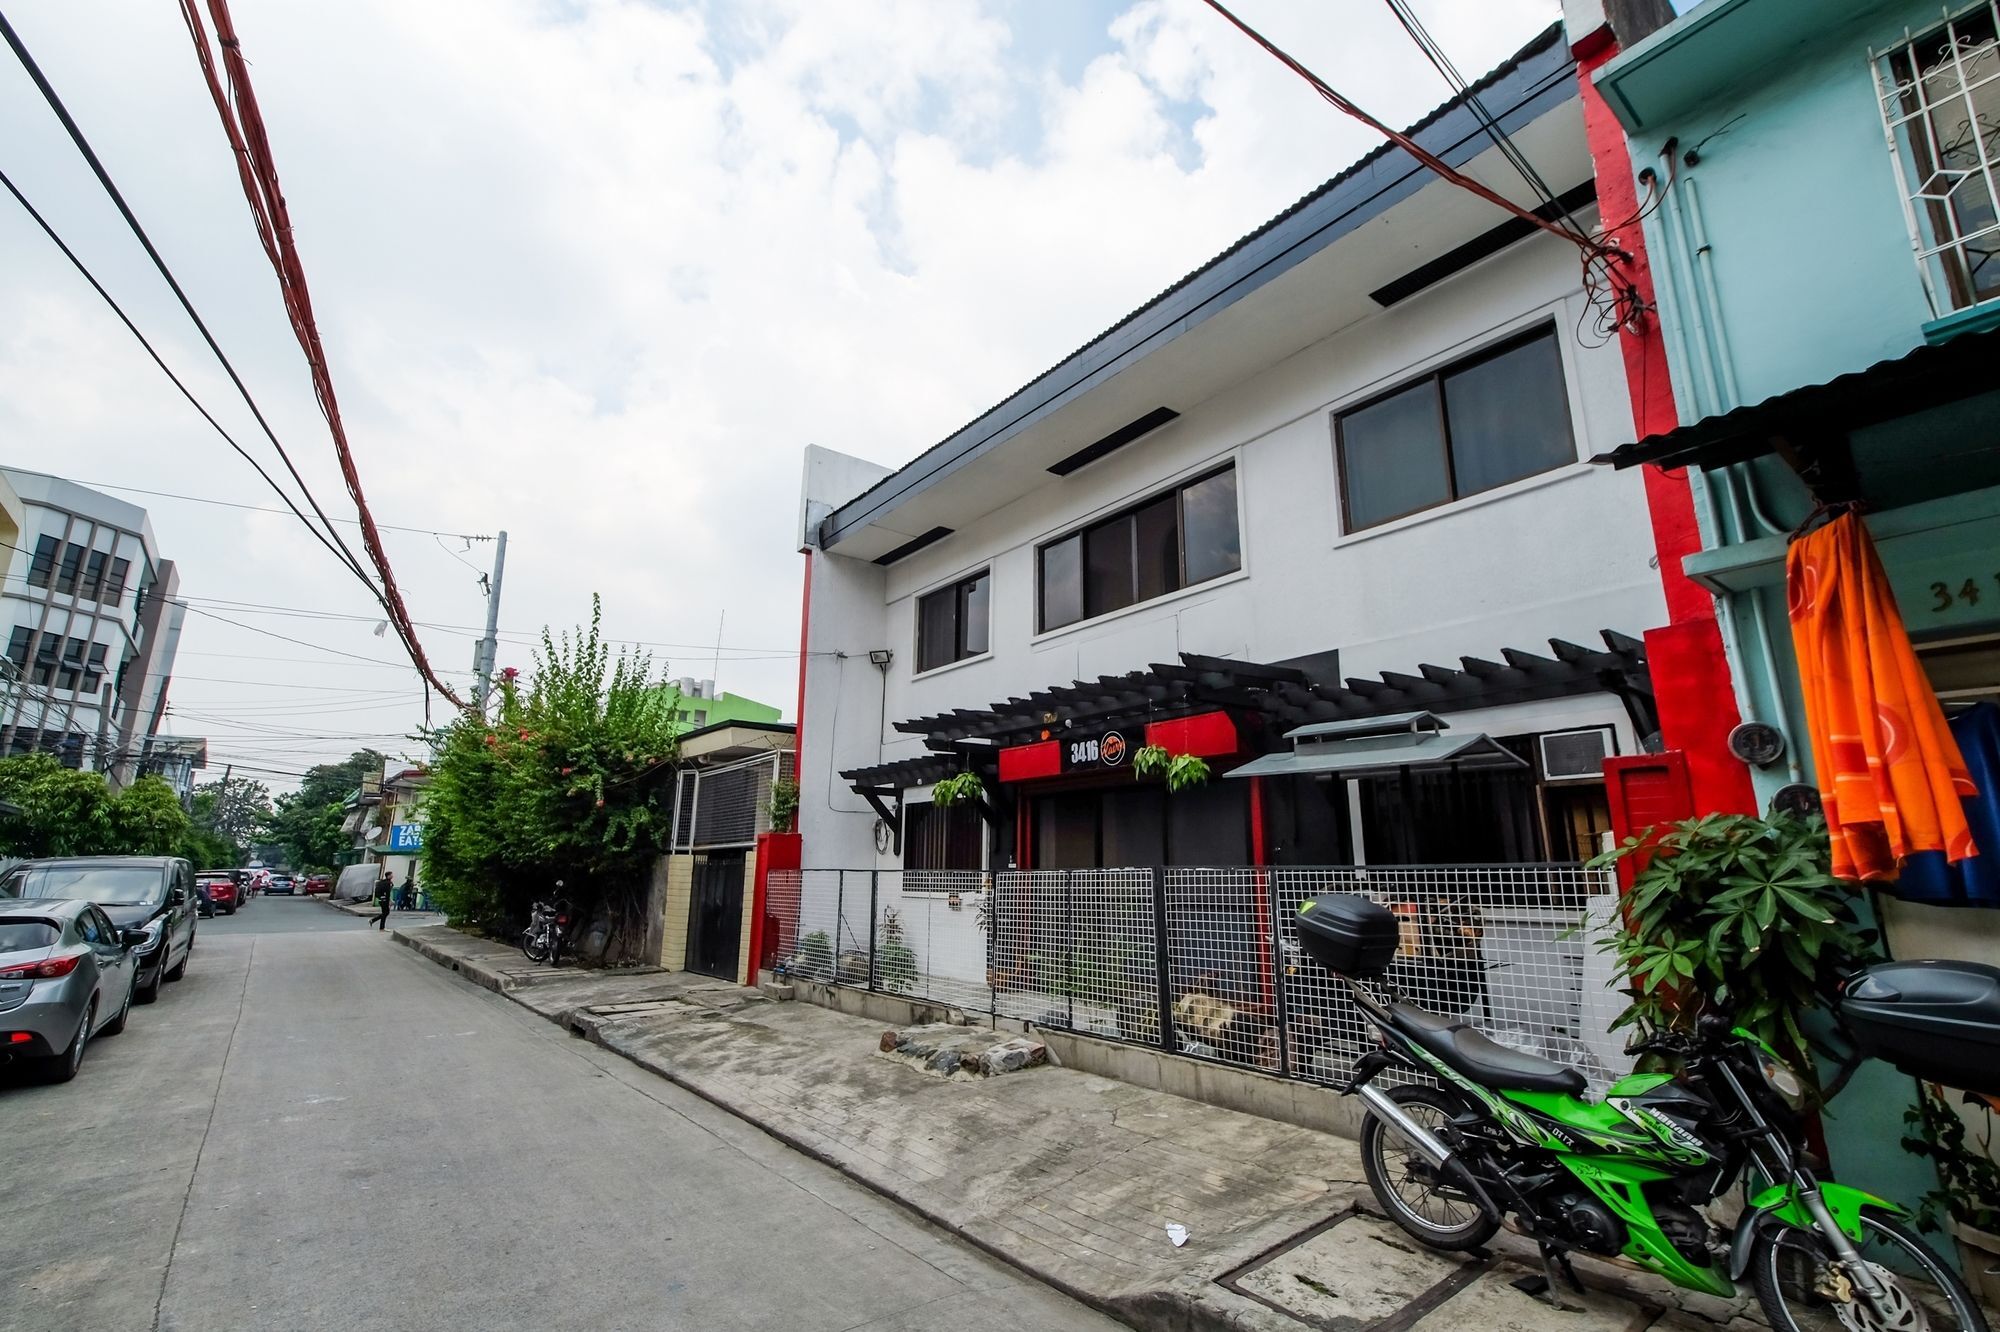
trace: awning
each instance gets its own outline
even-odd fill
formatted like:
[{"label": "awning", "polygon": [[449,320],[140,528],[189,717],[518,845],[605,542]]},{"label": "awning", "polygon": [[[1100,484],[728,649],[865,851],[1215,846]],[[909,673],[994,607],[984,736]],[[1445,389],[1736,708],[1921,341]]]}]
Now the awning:
[{"label": "awning", "polygon": [[1648,463],[1671,469],[1691,465],[1715,469],[1775,453],[1781,456],[1824,502],[1853,499],[1855,459],[1849,453],[1849,441],[1857,432],[1994,391],[1993,366],[2000,361],[2000,330],[1963,332],[1940,344],[1920,346],[1902,356],[1813,385],[1809,385],[1616,448],[1591,460],[1620,469]]},{"label": "awning", "polygon": [[1444,734],[1449,724],[1429,712],[1413,712],[1368,719],[1305,725],[1286,734],[1293,744],[1292,752],[1269,755],[1244,764],[1226,774],[1229,778],[1331,774],[1344,778],[1395,773],[1404,769],[1461,768],[1527,768],[1526,761],[1483,733]]}]

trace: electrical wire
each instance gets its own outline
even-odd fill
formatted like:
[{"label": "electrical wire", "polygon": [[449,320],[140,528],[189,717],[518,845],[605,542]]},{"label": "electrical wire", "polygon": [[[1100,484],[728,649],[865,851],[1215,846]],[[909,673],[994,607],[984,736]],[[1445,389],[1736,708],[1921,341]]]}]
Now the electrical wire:
[{"label": "electrical wire", "polygon": [[[221,499],[148,489],[134,486],[65,477],[73,483],[92,488],[167,498],[246,511],[280,515],[289,512],[302,518],[296,509],[286,510]],[[486,542],[494,539],[490,535],[457,533],[389,523],[377,523],[381,530],[451,538],[469,542]],[[348,525],[360,525],[357,519],[335,518],[330,521]],[[33,472],[30,468],[13,468],[18,471]],[[46,473],[32,473],[38,475],[54,475]]]},{"label": "electrical wire", "polygon": [[411,669],[396,664],[295,638],[234,620],[199,607],[182,603],[188,611],[244,630],[312,649],[317,652],[350,659],[380,666],[393,666],[399,669]]},{"label": "electrical wire", "polygon": [[[5,16],[0,11],[0,32],[26,71],[138,241],[238,391],[308,503],[325,525],[322,543],[338,548],[344,564],[365,584],[370,583],[359,562],[336,531],[266,419],[256,401],[148,235],[68,109]],[[9,185],[16,198],[23,197]]]},{"label": "electrical wire", "polygon": [[354,574],[366,583],[366,578],[350,554],[343,554],[311,522],[263,466],[220,423],[167,364],[150,341],[80,258],[5,172],[0,169],[0,182],[120,320],[163,374],[225,442],[246,461],[285,503],[288,511],[305,525],[307,530]]},{"label": "electrical wire", "polygon": [[381,596],[392,623],[426,683],[462,711],[467,704],[432,669],[402,597],[364,492],[343,424],[329,368],[315,320],[304,270],[295,245],[289,214],[249,71],[225,0],[210,0],[209,8],[234,104],[225,97],[194,0],[182,0],[181,7],[206,81],[238,163],[239,174],[266,253],[278,275],[286,309],[311,374],[320,408],[330,431],[343,478],[361,524],[362,541],[381,583]]}]

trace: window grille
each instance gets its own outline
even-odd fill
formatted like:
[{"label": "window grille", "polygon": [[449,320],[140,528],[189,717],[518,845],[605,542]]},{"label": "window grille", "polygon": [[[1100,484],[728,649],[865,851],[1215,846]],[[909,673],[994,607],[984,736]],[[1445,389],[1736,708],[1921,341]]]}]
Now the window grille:
[{"label": "window grille", "polygon": [[2000,174],[2000,0],[1986,0],[1872,61],[1876,89],[1919,268],[1934,315],[1963,309],[2000,295],[2000,212],[1996,212],[1996,174]]},{"label": "window grille", "polygon": [[794,758],[790,752],[774,752],[711,768],[685,767],[677,777],[676,815],[671,845],[676,852],[705,848],[749,847],[771,826],[767,807],[774,780],[792,775]]}]

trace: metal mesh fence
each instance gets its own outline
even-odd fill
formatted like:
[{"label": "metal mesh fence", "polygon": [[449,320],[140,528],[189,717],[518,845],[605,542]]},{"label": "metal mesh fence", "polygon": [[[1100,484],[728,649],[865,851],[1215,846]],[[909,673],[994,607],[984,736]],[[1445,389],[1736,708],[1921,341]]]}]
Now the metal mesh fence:
[{"label": "metal mesh fence", "polygon": [[1341,986],[1301,950],[1295,921],[1302,901],[1331,893],[1361,893],[1389,907],[1402,921],[1402,945],[1384,981],[1407,1001],[1439,1014],[1462,1018],[1504,1045],[1578,1067],[1600,1089],[1629,1066],[1604,1028],[1623,1000],[1608,988],[1608,963],[1596,963],[1590,921],[1616,903],[1609,877],[1572,864],[1432,867],[1198,868],[1013,871],[786,871],[772,874],[768,889],[781,964],[807,979],[869,988],[1317,1082],[1342,1083],[1368,1038],[1364,1022]]}]

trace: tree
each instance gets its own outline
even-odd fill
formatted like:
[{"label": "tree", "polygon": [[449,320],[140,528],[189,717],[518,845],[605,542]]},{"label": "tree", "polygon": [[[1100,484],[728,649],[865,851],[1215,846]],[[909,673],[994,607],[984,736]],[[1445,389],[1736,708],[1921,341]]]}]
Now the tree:
[{"label": "tree", "polygon": [[318,765],[308,770],[298,790],[279,797],[265,826],[271,840],[281,846],[293,867],[304,869],[330,867],[348,846],[341,832],[344,804],[361,784],[363,777],[382,773],[385,756],[376,750],[359,750],[340,763]]},{"label": "tree", "polygon": [[264,831],[275,812],[268,789],[262,782],[230,776],[212,782],[200,784],[193,788],[190,814],[197,828],[215,835],[235,849],[228,863],[237,863],[246,858],[251,845]]},{"label": "tree", "polygon": [[150,855],[176,854],[191,825],[172,787],[157,776],[142,777],[114,796],[103,774],[66,768],[50,755],[37,753],[0,759],[0,797],[20,807],[21,816],[7,820],[0,836],[11,854],[33,857],[133,854]]},{"label": "tree", "polygon": [[623,651],[613,658],[600,633],[601,606],[595,597],[589,626],[555,640],[545,631],[528,687],[505,675],[497,683],[498,710],[493,722],[469,713],[433,734],[432,779],[427,790],[424,859],[426,884],[454,918],[489,930],[515,929],[532,901],[561,879],[580,919],[605,922],[613,937],[639,930],[652,862],[666,847],[672,810],[669,778],[676,749],[672,691],[653,679],[650,655]]}]

